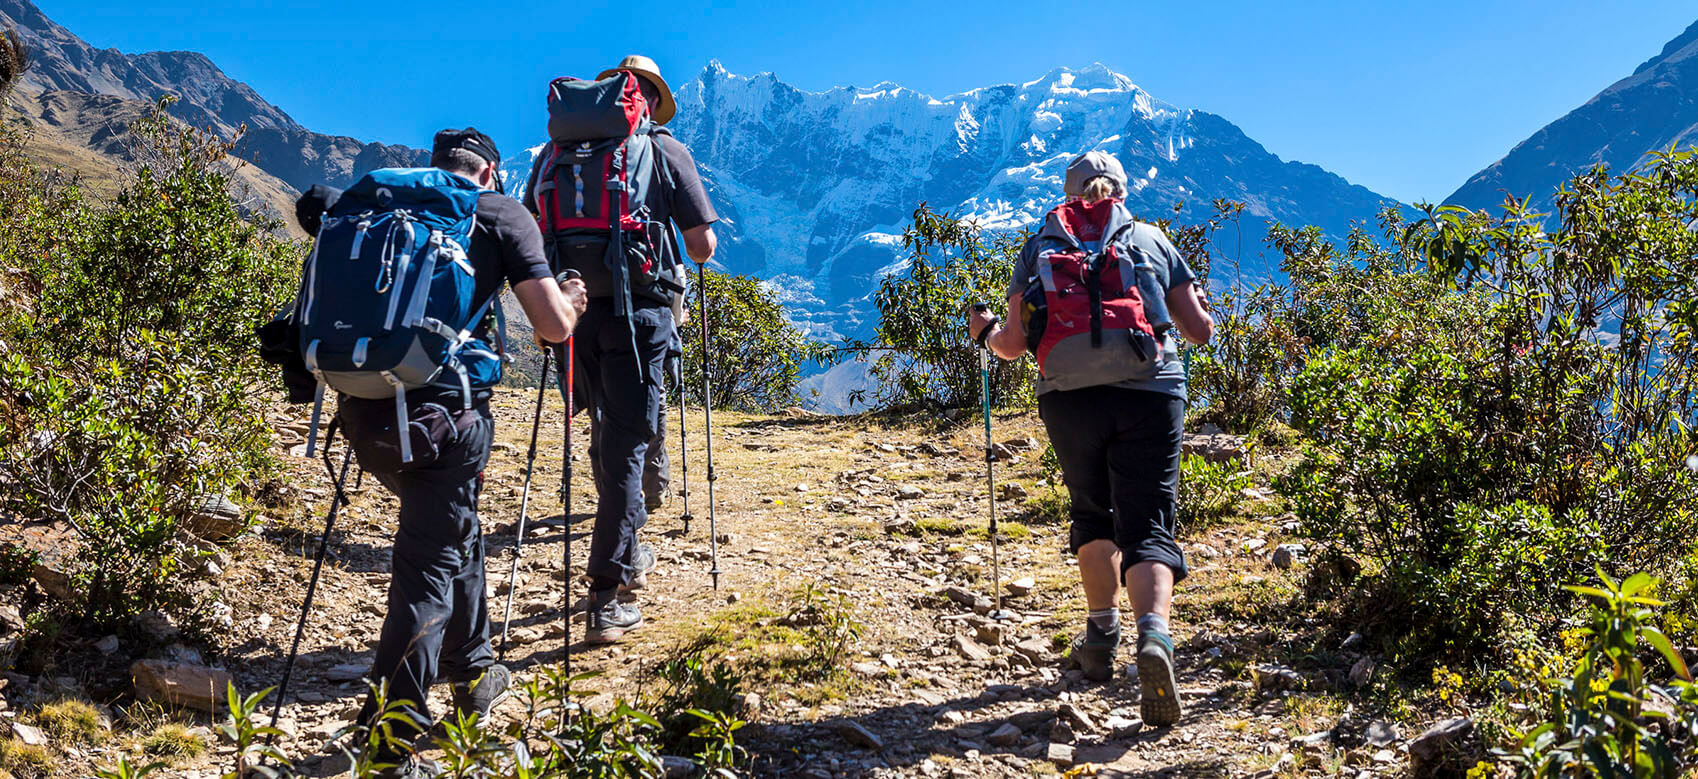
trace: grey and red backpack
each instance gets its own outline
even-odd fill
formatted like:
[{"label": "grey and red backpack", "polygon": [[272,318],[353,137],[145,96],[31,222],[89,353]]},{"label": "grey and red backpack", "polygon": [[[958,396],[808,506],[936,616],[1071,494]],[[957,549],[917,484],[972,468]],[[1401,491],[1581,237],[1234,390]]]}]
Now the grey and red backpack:
[{"label": "grey and red backpack", "polygon": [[576,270],[581,274],[590,297],[613,297],[617,316],[628,317],[634,295],[670,305],[673,295],[684,291],[675,262],[679,254],[673,242],[669,263],[661,244],[674,241],[670,225],[654,219],[647,204],[653,187],[672,187],[658,136],[669,133],[652,120],[651,110],[634,75],[623,70],[599,81],[559,78],[549,86],[549,142],[532,166],[523,201],[536,214],[552,271]]},{"label": "grey and red backpack", "polygon": [[1172,325],[1152,259],[1133,239],[1139,229],[1155,229],[1135,221],[1119,199],[1104,199],[1090,204],[1074,199],[1050,211],[1037,237],[1033,273],[1022,299],[1021,314],[1029,345],[1047,385],[1064,390],[1154,378],[1164,364],[1162,340]]}]

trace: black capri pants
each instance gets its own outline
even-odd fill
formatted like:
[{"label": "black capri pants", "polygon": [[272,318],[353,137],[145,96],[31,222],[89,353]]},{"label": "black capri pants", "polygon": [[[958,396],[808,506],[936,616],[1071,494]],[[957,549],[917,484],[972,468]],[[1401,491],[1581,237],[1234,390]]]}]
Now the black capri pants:
[{"label": "black capri pants", "polygon": [[1103,539],[1113,540],[1122,553],[1121,574],[1137,563],[1156,562],[1169,566],[1177,583],[1188,575],[1183,554],[1176,541],[1177,505],[1185,399],[1162,393],[1111,386],[1098,386],[1071,390],[1055,390],[1039,395],[1039,411],[1058,459],[1071,500],[1070,550],[1076,554],[1084,544]]}]

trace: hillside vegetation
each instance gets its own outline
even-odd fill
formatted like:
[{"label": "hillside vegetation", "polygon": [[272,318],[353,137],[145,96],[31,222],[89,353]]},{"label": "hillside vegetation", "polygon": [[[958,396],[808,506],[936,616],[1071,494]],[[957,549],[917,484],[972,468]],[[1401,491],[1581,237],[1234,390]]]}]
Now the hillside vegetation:
[{"label": "hillside vegetation", "polygon": [[[509,388],[497,393],[498,436],[482,499],[496,604],[518,557],[510,648],[523,692],[486,722],[445,722],[425,749],[464,776],[1325,776],[1687,776],[1695,767],[1698,697],[1686,665],[1698,652],[1693,540],[1698,529],[1698,395],[1698,157],[1666,154],[1630,175],[1582,174],[1558,198],[1554,233],[1514,202],[1493,213],[1434,208],[1412,221],[1393,211],[1335,244],[1314,228],[1274,228],[1265,249],[1288,281],[1247,287],[1235,278],[1237,205],[1218,202],[1213,219],[1169,228],[1194,265],[1214,279],[1218,340],[1187,353],[1193,392],[1180,522],[1194,574],[1175,596],[1184,721],[1158,730],[1136,720],[1137,679],[1092,685],[1060,663],[1085,608],[1065,546],[1067,501],[1032,407],[1026,364],[1001,366],[993,383],[999,580],[993,580],[975,358],[957,325],[962,304],[1000,289],[1018,242],[921,208],[904,245],[912,261],[876,294],[881,326],[869,343],[814,345],[784,326],[771,289],[745,278],[708,278],[716,340],[703,355],[687,336],[691,384],[711,373],[683,418],[690,444],[667,442],[694,480],[648,527],[663,564],[643,598],[650,625],[619,649],[572,648],[572,675],[563,671],[564,602],[581,566],[592,490],[580,458],[574,505],[553,511],[564,437],[558,400],[547,398],[524,553],[514,547],[533,394]],[[15,122],[0,131],[0,422],[0,702],[12,729],[0,743],[0,776],[238,775],[265,759],[280,773],[369,776],[374,768],[342,753],[386,735],[347,728],[383,611],[394,500],[371,480],[356,480],[329,548],[321,594],[277,731],[267,717],[332,494],[321,462],[304,459],[305,409],[283,407],[250,331],[290,298],[302,249],[243,208],[224,145],[153,112],[132,123],[136,150],[108,198],[40,165]],[[829,419],[791,409],[801,362],[875,354],[879,412]],[[702,400],[715,403],[716,507],[705,506]],[[999,595],[1019,621],[986,619]],[[705,573],[715,554],[726,574],[716,591]]]}]

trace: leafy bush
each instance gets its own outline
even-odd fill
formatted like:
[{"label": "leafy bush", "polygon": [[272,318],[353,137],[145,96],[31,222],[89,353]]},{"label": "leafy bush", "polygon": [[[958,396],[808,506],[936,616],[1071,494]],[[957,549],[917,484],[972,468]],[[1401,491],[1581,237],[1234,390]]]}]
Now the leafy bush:
[{"label": "leafy bush", "polygon": [[[801,331],[789,321],[785,309],[763,282],[752,277],[707,271],[705,279],[710,337],[708,356],[712,373],[707,399],[714,407],[754,411],[771,411],[794,405],[800,368],[818,355],[820,347],[807,341]],[[698,359],[684,359],[683,366],[685,386],[696,402],[701,402],[703,387],[702,362]],[[680,333],[686,355],[701,348],[701,312],[692,310],[689,321]],[[697,305],[694,289],[688,305]]]},{"label": "leafy bush", "polygon": [[1677,564],[1690,550],[1698,503],[1698,478],[1685,464],[1698,445],[1689,428],[1698,405],[1692,389],[1698,374],[1698,236],[1681,227],[1698,218],[1698,158],[1679,153],[1661,157],[1645,170],[1613,179],[1601,170],[1582,175],[1558,199],[1561,227],[1549,233],[1514,201],[1498,217],[1454,208],[1430,208],[1425,219],[1403,227],[1398,247],[1372,251],[1353,245],[1355,271],[1333,262],[1316,263],[1353,279],[1344,283],[1319,272],[1300,301],[1297,330],[1321,347],[1291,382],[1292,425],[1309,437],[1300,463],[1281,485],[1308,528],[1378,560],[1401,623],[1430,648],[1469,649],[1491,641],[1513,613],[1544,618],[1562,613],[1568,599],[1560,586],[1602,563],[1660,571]]},{"label": "leafy bush", "polygon": [[1245,290],[1236,287],[1214,296],[1212,310],[1216,325],[1211,343],[1189,349],[1187,365],[1188,391],[1198,412],[1191,414],[1193,422],[1214,424],[1229,432],[1245,434],[1260,430],[1281,417],[1285,409],[1284,389],[1294,368],[1301,363],[1304,350],[1283,322],[1284,303],[1283,290],[1275,285],[1261,285]]},{"label": "leafy bush", "polygon": [[160,110],[132,128],[139,162],[113,203],[88,202],[74,186],[63,186],[26,163],[17,133],[0,128],[0,229],[10,237],[0,250],[6,285],[13,291],[0,315],[0,483],[0,510],[73,527],[82,546],[75,560],[73,602],[56,605],[73,619],[109,631],[137,612],[159,607],[186,608],[191,600],[179,561],[187,553],[176,540],[178,522],[207,494],[235,494],[269,470],[271,437],[257,408],[256,393],[271,377],[252,354],[251,328],[290,296],[296,251],[241,211],[231,193],[228,145],[169,121]]},{"label": "leafy bush", "polygon": [[1244,490],[1253,486],[1253,472],[1245,469],[1237,462],[1212,462],[1198,455],[1187,455],[1182,458],[1179,485],[1179,508],[1181,518],[1190,528],[1229,516],[1245,499]]},{"label": "leafy bush", "polygon": [[[520,777],[524,779],[633,779],[662,775],[662,765],[656,748],[663,726],[656,719],[621,700],[604,713],[581,705],[576,699],[595,695],[587,686],[594,674],[567,677],[558,666],[542,667],[515,692],[524,713],[500,729],[479,721],[476,716],[444,722],[430,746],[441,753],[435,758],[452,777]],[[262,708],[270,689],[243,697],[231,686],[227,691],[230,719],[218,728],[224,740],[234,746],[231,770],[222,776],[235,779],[260,769],[275,777],[296,777],[290,756],[266,743],[277,732],[263,724]],[[384,686],[375,688],[383,713],[374,727],[349,726],[336,736],[349,757],[349,779],[373,779],[390,766],[374,759],[375,746],[383,745],[403,751],[411,747],[396,740],[393,725],[402,714],[400,704],[385,701]],[[694,736],[704,745],[698,754],[701,767],[729,778],[729,758],[742,755],[730,736],[743,724],[728,714],[699,710],[691,716],[703,722]],[[123,776],[118,766],[98,772],[101,777]]]},{"label": "leafy bush", "polygon": [[[1230,280],[1218,279],[1211,307],[1216,323],[1215,337],[1209,344],[1188,349],[1188,377],[1193,423],[1211,423],[1236,434],[1266,434],[1280,427],[1290,414],[1287,396],[1296,373],[1320,350],[1360,347],[1383,348],[1383,339],[1402,339],[1402,331],[1420,332],[1421,323],[1408,321],[1407,313],[1447,294],[1447,285],[1418,269],[1420,254],[1407,247],[1379,242],[1360,225],[1353,228],[1341,251],[1315,227],[1296,229],[1276,224],[1269,226],[1267,244],[1276,252],[1287,279],[1247,285],[1237,272]],[[1380,228],[1386,236],[1402,235],[1407,226],[1400,211],[1390,207],[1380,213]],[[1219,204],[1222,216],[1209,223],[1216,226],[1237,220],[1229,204]]]},{"label": "leafy bush", "polygon": [[660,713],[655,717],[661,724],[660,740],[673,754],[694,754],[703,768],[733,770],[746,762],[745,752],[735,744],[735,733],[746,724],[736,717],[740,702],[741,675],[727,663],[716,661],[705,663],[700,656],[691,655],[671,659],[661,665],[655,675],[664,686],[651,710]]},{"label": "leafy bush", "polygon": [[16,30],[8,28],[0,36],[0,98],[5,97],[11,90],[17,80],[21,78],[29,64],[26,48]]},{"label": "leafy bush", "polygon": [[[978,224],[935,211],[923,204],[913,213],[913,224],[903,235],[904,246],[909,254],[904,270],[884,276],[873,298],[881,316],[872,341],[850,343],[849,350],[866,354],[880,395],[863,399],[879,407],[958,408],[979,405],[981,397],[980,351],[966,334],[964,312],[970,302],[989,302],[994,310],[1002,309],[1012,271],[1025,235],[1002,232],[987,233]],[[991,359],[991,403],[997,406],[1030,397],[1029,381],[1035,373],[1029,360],[1007,361]]]},{"label": "leafy bush", "polygon": [[[1514,751],[1498,753],[1524,777],[1598,776],[1667,779],[1690,774],[1698,759],[1698,690],[1682,657],[1656,625],[1653,609],[1665,605],[1650,594],[1658,582],[1641,572],[1618,584],[1599,571],[1600,586],[1569,588],[1592,600],[1588,624],[1575,632],[1585,641],[1571,677],[1546,679],[1550,695],[1546,720],[1522,736]],[[1651,648],[1668,664],[1676,678],[1668,688],[1653,684],[1641,654]]]}]

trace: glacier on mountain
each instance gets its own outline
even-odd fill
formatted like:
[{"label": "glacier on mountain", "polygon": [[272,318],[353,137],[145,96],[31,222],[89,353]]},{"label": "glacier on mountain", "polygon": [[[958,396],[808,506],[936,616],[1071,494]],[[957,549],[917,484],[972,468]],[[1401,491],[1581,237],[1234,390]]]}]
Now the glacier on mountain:
[{"label": "glacier on mountain", "polygon": [[[1100,63],[1076,70],[1058,68],[1028,83],[987,86],[938,99],[887,81],[869,88],[847,86],[816,92],[800,90],[767,73],[741,77],[714,62],[675,90],[679,113],[669,128],[692,149],[723,222],[718,227],[722,248],[715,262],[730,272],[759,276],[786,293],[797,323],[821,340],[866,335],[874,318],[870,298],[882,274],[902,268],[901,235],[920,202],[997,229],[1022,229],[1034,224],[1059,200],[1066,163],[1087,149],[1114,153],[1130,173],[1128,206],[1147,219],[1203,220],[1214,198],[1246,202],[1246,235],[1259,235],[1264,221],[1316,226],[1341,239],[1355,222],[1371,222],[1381,205],[1394,202],[1313,165],[1282,161],[1220,116],[1163,102]],[[507,162],[510,180],[521,186],[536,147]],[[1245,269],[1266,271],[1253,241],[1248,256],[1239,258]]]}]

